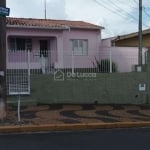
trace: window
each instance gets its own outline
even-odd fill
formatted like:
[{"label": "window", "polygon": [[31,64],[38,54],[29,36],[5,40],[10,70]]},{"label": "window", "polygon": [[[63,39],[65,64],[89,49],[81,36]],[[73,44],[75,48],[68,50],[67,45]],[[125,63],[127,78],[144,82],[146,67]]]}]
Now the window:
[{"label": "window", "polygon": [[16,50],[25,50],[25,39],[16,39]]},{"label": "window", "polygon": [[32,40],[30,39],[16,38],[10,38],[9,41],[9,49],[12,50],[18,51],[23,50],[30,50],[31,52],[32,48]]},{"label": "window", "polygon": [[88,55],[88,40],[72,40],[72,44],[73,52],[74,55],[81,56]]}]

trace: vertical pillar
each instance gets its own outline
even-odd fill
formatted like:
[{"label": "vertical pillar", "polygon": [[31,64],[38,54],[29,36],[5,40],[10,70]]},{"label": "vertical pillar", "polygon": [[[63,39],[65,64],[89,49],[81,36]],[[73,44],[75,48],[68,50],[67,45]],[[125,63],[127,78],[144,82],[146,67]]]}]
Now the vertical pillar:
[{"label": "vertical pillar", "polygon": [[150,103],[150,49],[149,47],[147,54],[147,67],[146,71],[147,75],[147,80],[146,78],[147,82],[147,103]]},{"label": "vertical pillar", "polygon": [[[4,119],[6,116],[6,17],[4,16],[0,16],[0,120]],[[6,0],[1,0],[0,2],[0,6],[5,7],[6,7]]]},{"label": "vertical pillar", "polygon": [[139,48],[139,53],[138,56],[139,54],[138,62],[141,67],[142,65],[142,0],[139,0],[139,40],[138,44]]}]

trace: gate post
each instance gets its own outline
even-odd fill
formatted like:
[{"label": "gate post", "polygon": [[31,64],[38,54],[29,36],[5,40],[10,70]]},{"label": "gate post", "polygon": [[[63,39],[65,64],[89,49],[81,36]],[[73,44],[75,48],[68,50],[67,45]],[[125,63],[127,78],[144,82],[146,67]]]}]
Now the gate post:
[{"label": "gate post", "polygon": [[30,95],[30,83],[31,85],[30,78],[30,74],[31,76],[30,69],[30,51],[28,49],[27,54],[27,59],[28,57],[27,63],[28,69],[27,67],[28,73],[28,91]]},{"label": "gate post", "polygon": [[148,48],[147,55],[147,63],[146,72],[147,80],[146,78],[147,82],[147,103],[150,103],[150,48]]},{"label": "gate post", "polygon": [[[0,120],[3,120],[6,116],[6,16],[0,16]],[[5,7],[6,7],[6,0],[1,0],[0,2],[0,6]]]}]

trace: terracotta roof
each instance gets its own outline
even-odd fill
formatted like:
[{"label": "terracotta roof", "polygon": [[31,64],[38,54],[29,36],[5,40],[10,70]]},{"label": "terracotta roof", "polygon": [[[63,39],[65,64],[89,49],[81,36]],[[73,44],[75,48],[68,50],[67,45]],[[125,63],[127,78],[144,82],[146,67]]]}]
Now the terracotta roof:
[{"label": "terracotta roof", "polygon": [[74,21],[60,20],[42,19],[25,18],[15,18],[7,17],[7,26],[11,26],[24,27],[35,27],[52,28],[59,28],[66,29],[68,27],[73,28],[90,29],[97,29],[95,30],[103,29],[103,27],[99,26],[89,23],[81,21]]},{"label": "terracotta roof", "polygon": [[[136,37],[138,36],[138,32],[134,32],[134,33],[127,34],[119,36],[116,37],[115,41],[127,39],[131,38]],[[145,29],[147,30],[143,30],[142,35],[149,34],[150,33],[150,29]]]}]

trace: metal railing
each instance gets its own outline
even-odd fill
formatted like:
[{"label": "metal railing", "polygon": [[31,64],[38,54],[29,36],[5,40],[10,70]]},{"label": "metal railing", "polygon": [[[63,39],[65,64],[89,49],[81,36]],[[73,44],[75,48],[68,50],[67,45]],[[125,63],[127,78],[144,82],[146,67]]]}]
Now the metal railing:
[{"label": "metal railing", "polygon": [[[74,73],[99,73],[130,72],[135,71],[135,66],[139,65],[138,64],[138,56],[134,54],[123,55],[116,53],[111,52],[113,51],[104,51],[89,53],[92,51],[89,51],[88,55],[73,55],[72,51],[65,51],[59,55],[58,51],[50,50],[46,50],[41,52],[40,50],[28,51],[20,51],[22,50],[15,51],[11,51],[13,50],[7,52],[7,82],[8,94],[11,95],[26,94],[30,94],[30,75],[35,74],[53,74],[58,70],[64,71],[62,72],[65,73],[69,72]],[[145,64],[146,60],[146,56],[144,53],[143,58],[143,64]]]},{"label": "metal railing", "polygon": [[[71,51],[64,51],[63,54],[59,54],[56,50],[49,50],[40,52],[40,50],[28,51],[21,51],[17,50],[19,51],[9,51],[7,57],[7,69],[10,70],[16,70],[20,69],[21,70],[25,69],[30,69],[31,74],[32,73],[44,73],[42,74],[52,73],[57,69],[61,69],[65,71],[69,70],[74,71],[79,71],[84,72],[82,71],[91,72],[96,72],[100,73],[100,72],[104,73],[121,72],[130,72],[134,71],[134,66],[138,64],[138,56],[135,54],[127,54],[125,55],[114,53],[111,51],[102,51],[93,53],[86,55],[72,55]],[[143,64],[145,64],[146,58],[144,53],[143,58]]]}]

